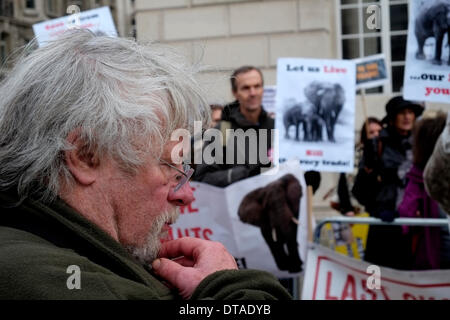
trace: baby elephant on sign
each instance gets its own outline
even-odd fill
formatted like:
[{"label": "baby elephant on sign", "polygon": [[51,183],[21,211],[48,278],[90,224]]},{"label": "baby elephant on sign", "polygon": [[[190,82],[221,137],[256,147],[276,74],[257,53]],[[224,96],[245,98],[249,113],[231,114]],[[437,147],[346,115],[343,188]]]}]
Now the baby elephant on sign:
[{"label": "baby elephant on sign", "polygon": [[302,195],[302,189],[298,180],[291,174],[287,174],[264,187],[256,189],[245,196],[240,205],[238,212],[241,221],[261,228],[261,232],[270,249],[279,270],[286,270],[291,273],[300,272],[302,265],[298,251],[297,234],[300,199]]},{"label": "baby elephant on sign", "polygon": [[289,127],[294,126],[296,130],[295,133],[295,140],[298,141],[300,136],[299,131],[301,124],[303,127],[303,133],[304,131],[303,140],[306,141],[322,141],[322,120],[316,113],[316,109],[314,105],[308,101],[296,104],[290,108],[284,113],[283,117],[283,121],[285,129],[285,138],[289,140]]}]

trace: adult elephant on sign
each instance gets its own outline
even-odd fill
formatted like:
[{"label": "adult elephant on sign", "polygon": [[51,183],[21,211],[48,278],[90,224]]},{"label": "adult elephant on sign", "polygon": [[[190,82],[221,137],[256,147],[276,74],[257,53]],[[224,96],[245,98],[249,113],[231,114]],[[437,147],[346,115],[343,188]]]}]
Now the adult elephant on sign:
[{"label": "adult elephant on sign", "polygon": [[[415,21],[415,33],[418,43],[418,50],[416,54],[416,59],[425,59],[425,55],[423,50],[425,42],[428,38],[433,37],[435,38],[435,45],[434,56],[432,63],[437,65],[441,65],[441,60],[443,41],[445,34],[447,33],[448,45],[450,48],[450,0],[436,0],[434,1],[426,2],[420,9]],[[448,63],[450,64],[450,53]]]},{"label": "adult elephant on sign", "polygon": [[270,249],[279,270],[287,270],[291,273],[300,272],[302,265],[298,251],[297,234],[300,199],[302,195],[302,189],[298,180],[291,174],[287,174],[279,179],[265,186],[252,191],[243,198],[239,207],[238,212],[241,221],[255,226],[260,227],[263,236]]},{"label": "adult elephant on sign", "polygon": [[341,85],[337,83],[333,83],[317,81],[312,81],[309,85],[305,87],[304,91],[305,95],[310,102],[314,104],[315,108],[315,114],[323,119],[326,129],[328,140],[331,142],[335,142],[335,138],[334,134],[336,122],[345,102],[345,92]]},{"label": "adult elephant on sign", "polygon": [[304,120],[304,115],[303,108],[302,104],[298,103],[300,104],[296,104],[285,111],[283,115],[283,122],[285,130],[285,138],[289,140],[289,129],[292,125],[293,126],[295,127],[295,140],[299,140],[299,128],[302,123]]}]

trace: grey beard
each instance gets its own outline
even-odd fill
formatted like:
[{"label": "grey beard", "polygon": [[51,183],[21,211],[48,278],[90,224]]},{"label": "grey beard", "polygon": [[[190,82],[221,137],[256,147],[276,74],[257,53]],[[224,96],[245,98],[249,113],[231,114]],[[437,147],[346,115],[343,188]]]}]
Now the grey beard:
[{"label": "grey beard", "polygon": [[126,250],[140,263],[143,265],[148,265],[155,260],[158,256],[159,251],[161,247],[161,239],[163,239],[167,236],[167,232],[162,230],[162,229],[166,223],[174,223],[178,218],[179,212],[178,208],[174,208],[173,210],[169,210],[163,213],[156,218],[152,225],[147,237],[146,241],[143,245],[139,247],[132,245],[125,246]]}]

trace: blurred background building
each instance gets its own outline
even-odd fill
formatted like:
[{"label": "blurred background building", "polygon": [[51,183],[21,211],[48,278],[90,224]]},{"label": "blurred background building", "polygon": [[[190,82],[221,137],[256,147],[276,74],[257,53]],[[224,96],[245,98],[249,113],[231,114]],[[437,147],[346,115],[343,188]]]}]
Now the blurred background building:
[{"label": "blurred background building", "polygon": [[[276,60],[281,57],[294,57],[340,59],[351,59],[381,53],[385,53],[391,77],[391,83],[367,91],[368,115],[383,118],[385,102],[393,95],[402,92],[408,22],[408,0],[134,0],[82,0],[76,1],[54,0],[0,0],[0,56],[2,63],[15,48],[25,44],[33,38],[32,24],[65,15],[68,5],[77,4],[82,11],[106,5],[110,6],[119,35],[136,37],[139,41],[157,41],[171,45],[187,56],[192,62],[206,65],[199,79],[206,87],[211,103],[225,103],[232,100],[229,81],[230,72],[239,66],[251,64],[263,69],[266,85],[276,85]],[[323,197],[337,182],[338,174],[322,174],[321,187],[315,197],[315,213],[330,213],[329,200],[324,201]],[[380,9],[380,29],[369,29],[366,23],[371,14],[366,12],[369,5],[377,5]],[[360,128],[363,122],[361,99],[358,94],[356,102],[356,129]],[[426,104],[430,108],[443,108],[436,104]]]},{"label": "blurred background building", "polygon": [[[369,116],[383,117],[385,113],[385,104],[392,95],[402,93],[408,23],[408,0],[150,0],[135,0],[136,35],[138,40],[156,40],[176,47],[189,56],[192,62],[203,62],[207,67],[207,71],[203,72],[200,80],[206,84],[212,102],[231,101],[232,97],[228,78],[233,69],[243,65],[252,64],[262,69],[266,85],[276,85],[276,71],[277,59],[281,57],[295,57],[337,59],[352,59],[381,53],[385,53],[392,81],[383,86],[365,91]],[[323,200],[324,195],[337,184],[338,174],[322,174],[321,186],[314,198],[315,202],[314,209],[316,215],[335,213],[329,207],[329,199]],[[377,5],[379,9],[379,29],[368,29],[366,22],[373,13],[366,13],[369,5]],[[363,121],[363,115],[360,94],[356,101],[356,140]],[[442,106],[427,104],[430,108],[440,108]]]},{"label": "blurred background building", "polygon": [[[67,15],[67,8],[71,5],[77,5],[83,11],[104,6],[109,6],[118,32],[121,36],[127,36],[132,35],[133,29],[132,21],[133,11],[133,1],[129,0],[78,0],[74,1],[68,0],[0,0],[0,61],[2,65],[14,51],[28,43],[34,36],[32,25],[39,22],[60,17]],[[4,67],[9,67],[9,64]]]}]

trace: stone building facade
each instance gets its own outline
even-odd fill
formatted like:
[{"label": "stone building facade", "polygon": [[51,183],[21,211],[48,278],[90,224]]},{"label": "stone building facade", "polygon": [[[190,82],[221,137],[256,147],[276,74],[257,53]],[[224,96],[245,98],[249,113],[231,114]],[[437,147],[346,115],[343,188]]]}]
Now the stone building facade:
[{"label": "stone building facade", "polygon": [[[381,53],[385,53],[392,81],[381,87],[368,90],[366,96],[368,116],[384,117],[384,105],[393,95],[400,94],[402,88],[408,20],[408,0],[149,0],[135,0],[136,35],[138,40],[150,40],[165,43],[178,49],[195,63],[200,62],[206,67],[199,80],[206,86],[211,103],[225,103],[231,101],[232,97],[230,90],[229,77],[233,69],[243,65],[253,64],[263,70],[266,85],[276,85],[276,69],[277,59],[281,57],[295,57],[341,59],[351,59]],[[337,183],[338,174],[322,174],[321,187],[315,197],[315,212],[333,213],[329,210],[329,199],[323,200],[323,196]],[[364,116],[361,95],[357,95],[355,124],[357,129],[362,126]],[[377,28],[374,29],[367,25],[367,21],[374,11],[368,12],[368,6],[375,6]],[[432,108],[445,109],[442,105],[428,104]],[[356,130],[356,138],[360,135]]]}]

